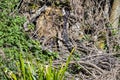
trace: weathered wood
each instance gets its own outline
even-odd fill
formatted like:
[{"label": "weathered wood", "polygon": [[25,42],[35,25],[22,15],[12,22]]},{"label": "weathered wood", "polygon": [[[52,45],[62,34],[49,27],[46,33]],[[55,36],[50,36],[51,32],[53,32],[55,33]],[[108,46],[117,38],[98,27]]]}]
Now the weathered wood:
[{"label": "weathered wood", "polygon": [[119,24],[118,25],[119,21],[120,11],[120,0],[114,0],[112,7],[110,18],[110,23],[111,23],[113,28],[117,29]]}]

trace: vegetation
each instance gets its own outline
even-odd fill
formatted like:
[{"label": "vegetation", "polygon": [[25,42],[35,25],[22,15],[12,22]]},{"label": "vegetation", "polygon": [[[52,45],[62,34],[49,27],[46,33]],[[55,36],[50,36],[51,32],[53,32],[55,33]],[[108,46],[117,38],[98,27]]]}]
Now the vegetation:
[{"label": "vegetation", "polygon": [[[9,61],[12,63],[11,67],[7,67],[1,63],[1,74],[0,76],[2,80],[10,80],[8,79],[15,80],[63,80],[64,78],[65,71],[67,70],[68,65],[70,61],[70,59],[74,50],[74,48],[67,60],[66,64],[64,64],[57,69],[52,66],[52,61],[50,58],[50,63],[48,65],[42,64],[41,63],[41,62],[35,59],[36,58],[30,55],[27,56],[27,59],[25,59],[24,60],[23,55],[21,52],[19,55],[19,59],[13,62]],[[10,68],[14,66],[15,69],[14,70]],[[8,64],[7,62],[6,64]]]},{"label": "vegetation", "polygon": [[[30,39],[30,38],[26,32],[24,32],[23,25],[24,21],[25,23],[25,18],[18,15],[18,14],[16,11],[12,16],[11,13],[15,11],[15,6],[17,6],[18,0],[1,0],[0,3],[0,51],[2,51],[5,53],[0,53],[0,54],[4,54],[2,55],[0,55],[0,80],[63,80],[65,72],[68,66],[68,64],[70,61],[71,56],[73,52],[69,56],[67,61],[66,64],[61,66],[57,69],[52,66],[52,59],[56,58],[58,55],[57,53],[53,52],[46,51],[42,51],[41,48],[40,43],[36,40]],[[44,61],[49,61],[50,59],[50,64],[44,64]],[[4,55],[4,57],[2,56]]]},{"label": "vegetation", "polygon": [[[120,15],[115,15],[120,13],[118,9],[119,4],[111,0],[107,2],[106,0],[101,0],[103,1],[97,0],[57,0],[1,0],[0,3],[0,80],[67,80],[74,80],[72,79],[79,80],[86,80],[90,79],[95,80],[114,80],[112,79],[120,80],[119,76],[120,74],[120,67],[119,69],[120,63],[119,57],[120,47],[120,32],[119,28],[120,26],[120,22],[118,18]],[[55,51],[59,52],[51,52],[51,47]],[[50,48],[50,51],[44,49],[47,49]],[[117,19],[114,23],[113,21],[117,18]],[[28,25],[23,25],[26,23]],[[118,4],[116,5],[113,4]],[[40,32],[40,37],[39,35]],[[39,37],[39,42],[38,40]],[[71,54],[66,54],[69,53]]]}]

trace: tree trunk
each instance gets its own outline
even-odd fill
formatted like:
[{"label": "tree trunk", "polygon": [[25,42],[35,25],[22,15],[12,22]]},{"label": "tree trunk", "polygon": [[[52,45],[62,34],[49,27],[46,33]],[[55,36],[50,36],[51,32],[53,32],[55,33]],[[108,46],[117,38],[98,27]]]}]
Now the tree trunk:
[{"label": "tree trunk", "polygon": [[110,18],[110,22],[112,26],[112,28],[117,29],[118,29],[119,22],[120,10],[120,0],[114,0],[112,7]]}]

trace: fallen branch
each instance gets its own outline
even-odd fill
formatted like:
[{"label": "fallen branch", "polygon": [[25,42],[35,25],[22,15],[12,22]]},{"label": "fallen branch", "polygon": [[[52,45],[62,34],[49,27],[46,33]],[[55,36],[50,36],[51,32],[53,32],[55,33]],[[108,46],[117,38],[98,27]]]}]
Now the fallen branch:
[{"label": "fallen branch", "polygon": [[[95,64],[89,62],[81,61],[77,61],[78,62],[76,63],[83,64],[93,67],[98,70],[102,73],[104,73],[104,70],[103,70],[95,65]],[[70,63],[75,63],[75,61],[71,61]]]},{"label": "fallen branch", "polygon": [[47,6],[45,4],[44,6],[37,10],[36,13],[31,16],[30,19],[25,22],[23,26],[25,31],[28,31],[28,24],[34,22],[39,15],[44,11],[45,11],[45,10]]},{"label": "fallen branch", "polygon": [[115,56],[120,55],[120,53],[101,53],[103,54],[99,53],[101,54],[97,53],[99,54],[91,55],[80,59],[82,60],[86,60],[92,58],[94,58],[102,56]]},{"label": "fallen branch", "polygon": [[[94,64],[89,62],[84,61],[70,61],[70,64],[76,63],[77,62],[78,64],[84,64],[92,67],[96,69],[102,73],[104,73],[104,70],[103,70]],[[58,62],[53,62],[53,65],[60,65],[60,61],[56,61]],[[64,64],[65,64],[65,62],[61,63]],[[80,65],[80,66],[81,66],[82,65]]]}]

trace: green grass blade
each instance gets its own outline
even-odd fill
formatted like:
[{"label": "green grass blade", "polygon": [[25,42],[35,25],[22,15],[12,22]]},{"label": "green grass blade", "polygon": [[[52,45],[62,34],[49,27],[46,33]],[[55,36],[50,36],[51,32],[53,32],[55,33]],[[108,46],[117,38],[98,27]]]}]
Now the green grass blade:
[{"label": "green grass blade", "polygon": [[26,74],[25,75],[25,70],[24,59],[22,58],[22,54],[21,52],[19,57],[21,58],[19,58],[21,71],[22,71],[23,80],[26,80],[25,76]]},{"label": "green grass blade", "polygon": [[17,78],[15,74],[13,73],[11,73],[11,78],[12,76],[13,80],[17,80]]},{"label": "green grass blade", "polygon": [[63,64],[59,72],[59,76],[60,76],[59,80],[63,80],[65,72],[66,71],[68,66],[73,53],[74,53],[75,48],[73,48],[66,62],[65,66],[65,68]]}]

